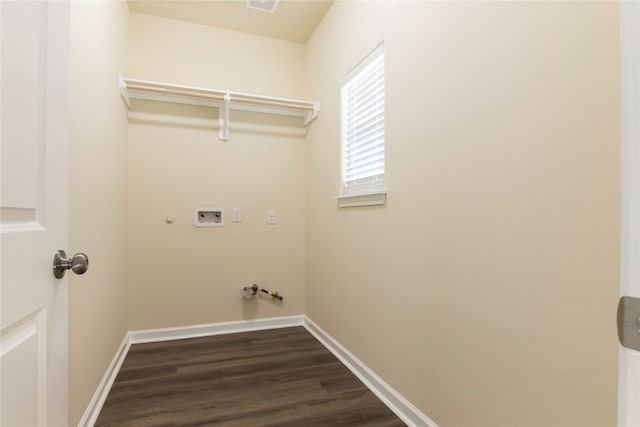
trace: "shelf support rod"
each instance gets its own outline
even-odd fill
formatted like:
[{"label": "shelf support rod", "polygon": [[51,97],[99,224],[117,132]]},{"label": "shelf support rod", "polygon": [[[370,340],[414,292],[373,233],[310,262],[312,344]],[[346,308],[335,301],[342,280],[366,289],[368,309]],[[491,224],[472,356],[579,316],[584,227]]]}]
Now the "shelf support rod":
[{"label": "shelf support rod", "polygon": [[224,94],[223,105],[219,109],[219,140],[223,141],[227,141],[230,139],[229,132],[229,117],[230,103],[231,99],[229,90],[228,89],[225,95]]}]

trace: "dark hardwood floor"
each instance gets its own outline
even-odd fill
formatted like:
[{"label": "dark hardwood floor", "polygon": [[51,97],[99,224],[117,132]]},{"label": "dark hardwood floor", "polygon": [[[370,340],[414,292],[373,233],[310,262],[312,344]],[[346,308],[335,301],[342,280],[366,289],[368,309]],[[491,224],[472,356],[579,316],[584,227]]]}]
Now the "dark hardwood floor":
[{"label": "dark hardwood floor", "polygon": [[405,426],[402,422],[336,358],[302,327],[288,328],[137,345],[132,346],[116,379],[95,426],[175,426],[194,425],[243,426]]}]

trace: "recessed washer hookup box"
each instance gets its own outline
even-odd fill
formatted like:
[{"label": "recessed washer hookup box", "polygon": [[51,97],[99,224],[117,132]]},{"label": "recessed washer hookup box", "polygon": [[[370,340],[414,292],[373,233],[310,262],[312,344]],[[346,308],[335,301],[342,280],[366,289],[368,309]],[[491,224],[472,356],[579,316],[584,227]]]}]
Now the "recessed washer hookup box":
[{"label": "recessed washer hookup box", "polygon": [[220,227],[224,226],[224,209],[220,208],[196,208],[194,214],[194,225],[197,227]]}]

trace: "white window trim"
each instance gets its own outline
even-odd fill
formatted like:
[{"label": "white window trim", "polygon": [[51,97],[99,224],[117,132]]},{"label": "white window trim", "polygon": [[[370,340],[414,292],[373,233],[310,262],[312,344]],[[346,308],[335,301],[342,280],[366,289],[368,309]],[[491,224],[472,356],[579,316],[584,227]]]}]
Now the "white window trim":
[{"label": "white window trim", "polygon": [[[384,44],[381,43],[360,63],[345,76],[341,82],[341,176],[340,195],[335,197],[338,203],[339,208],[349,207],[366,206],[385,205],[387,190],[384,184],[384,180],[378,188],[374,185],[363,188],[361,192],[353,188],[350,193],[345,185],[345,167],[344,163],[345,135],[345,126],[346,100],[342,93],[346,84],[370,64],[377,59],[380,53],[384,53]],[[386,167],[382,178],[386,180]]]},{"label": "white window trim", "polygon": [[387,192],[385,189],[380,191],[358,194],[354,194],[342,195],[335,197],[338,202],[338,207],[342,208],[347,207],[370,206],[381,205],[385,205]]}]

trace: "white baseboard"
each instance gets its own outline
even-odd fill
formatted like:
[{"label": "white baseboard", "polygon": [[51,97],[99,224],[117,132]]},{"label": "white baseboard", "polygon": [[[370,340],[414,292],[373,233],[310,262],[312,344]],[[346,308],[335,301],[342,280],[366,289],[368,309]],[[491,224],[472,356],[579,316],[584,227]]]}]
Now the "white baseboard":
[{"label": "white baseboard", "polygon": [[234,333],[299,326],[303,326],[346,366],[387,406],[403,421],[413,427],[437,427],[437,425],[373,372],[362,362],[305,315],[226,322],[169,328],[131,331],[126,334],[78,425],[80,427],[92,427],[95,423],[122,364],[132,344],[175,340]]},{"label": "white baseboard", "polygon": [[98,417],[123,362],[129,350],[131,344],[129,337],[129,332],[124,337],[95,392],[88,406],[78,424],[79,427],[93,427]]},{"label": "white baseboard", "polygon": [[141,330],[129,332],[130,343],[133,344],[174,340],[243,332],[299,326],[302,326],[304,321],[304,315],[295,316],[279,317],[249,320],[224,322],[189,326],[158,329]]},{"label": "white baseboard", "polygon": [[388,407],[404,422],[410,426],[421,427],[437,427],[437,424],[431,420],[400,394],[371,370],[361,361],[316,324],[308,317],[304,315],[304,327],[331,352],[383,402]]}]

